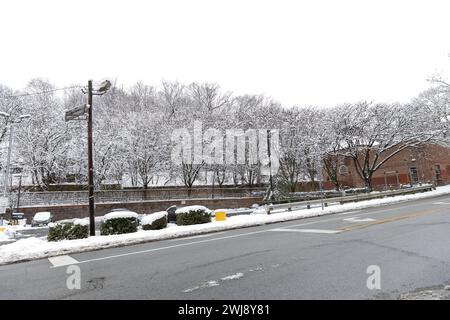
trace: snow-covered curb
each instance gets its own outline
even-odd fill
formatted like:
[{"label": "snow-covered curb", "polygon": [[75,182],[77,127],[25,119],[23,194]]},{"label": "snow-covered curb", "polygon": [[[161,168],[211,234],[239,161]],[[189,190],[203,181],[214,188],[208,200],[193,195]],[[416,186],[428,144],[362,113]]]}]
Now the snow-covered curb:
[{"label": "snow-covered curb", "polygon": [[355,203],[348,203],[341,205],[332,207],[328,207],[323,210],[320,208],[297,210],[289,212],[275,213],[269,215],[263,214],[242,215],[238,216],[230,217],[225,221],[220,221],[197,225],[185,226],[175,226],[160,230],[139,231],[131,234],[103,236],[97,236],[86,239],[72,240],[66,240],[58,242],[48,242],[44,239],[34,238],[21,239],[14,243],[0,246],[0,265],[67,254],[128,245],[146,242],[176,238],[254,226],[318,216],[371,207],[411,200],[435,197],[441,195],[450,194],[450,186],[445,186],[429,192],[378,199],[368,200]]}]

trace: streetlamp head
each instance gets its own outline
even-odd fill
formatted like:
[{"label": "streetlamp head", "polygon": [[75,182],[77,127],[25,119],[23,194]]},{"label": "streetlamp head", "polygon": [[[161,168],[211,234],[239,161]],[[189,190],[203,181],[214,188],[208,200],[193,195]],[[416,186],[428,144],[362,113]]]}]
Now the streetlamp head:
[{"label": "streetlamp head", "polygon": [[104,93],[109,90],[112,84],[111,83],[109,80],[106,80],[104,81],[100,84],[98,89],[95,91],[101,92],[99,93]]}]

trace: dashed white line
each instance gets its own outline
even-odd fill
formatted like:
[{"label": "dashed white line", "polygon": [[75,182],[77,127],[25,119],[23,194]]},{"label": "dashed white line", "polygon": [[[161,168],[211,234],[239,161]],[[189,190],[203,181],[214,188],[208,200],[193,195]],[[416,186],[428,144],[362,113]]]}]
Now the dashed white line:
[{"label": "dashed white line", "polygon": [[219,281],[223,282],[225,281],[236,280],[242,278],[244,275],[244,273],[238,273],[231,275],[220,278],[220,280],[211,280],[194,287],[182,290],[183,293],[189,293],[200,289],[204,289],[212,287],[219,286]]},{"label": "dashed white line", "polygon": [[242,273],[237,273],[232,275],[226,276],[221,278],[222,281],[233,280],[239,279],[243,277],[245,275]]},{"label": "dashed white line", "polygon": [[185,293],[187,293],[195,291],[199,289],[209,288],[210,287],[219,286],[219,285],[218,281],[212,280],[214,281],[209,281],[204,283],[199,286],[197,286],[183,290],[182,292]]}]

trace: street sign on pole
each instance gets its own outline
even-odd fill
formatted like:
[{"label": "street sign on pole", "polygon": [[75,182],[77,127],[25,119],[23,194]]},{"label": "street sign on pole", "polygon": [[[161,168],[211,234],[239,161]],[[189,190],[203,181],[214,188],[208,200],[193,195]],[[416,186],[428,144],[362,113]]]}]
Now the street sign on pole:
[{"label": "street sign on pole", "polygon": [[75,120],[84,115],[87,113],[87,105],[84,105],[68,110],[65,111],[65,119],[66,123],[68,121]]}]

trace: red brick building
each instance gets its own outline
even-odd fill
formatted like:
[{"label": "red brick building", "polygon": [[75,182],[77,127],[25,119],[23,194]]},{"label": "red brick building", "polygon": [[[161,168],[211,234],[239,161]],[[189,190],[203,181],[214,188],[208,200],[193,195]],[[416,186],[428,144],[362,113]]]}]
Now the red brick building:
[{"label": "red brick building", "polygon": [[[396,187],[402,184],[432,183],[436,185],[450,184],[450,148],[434,143],[428,143],[418,147],[406,148],[388,160],[374,173],[372,180],[372,187],[375,189],[382,189],[392,187]],[[343,187],[364,187],[364,182],[358,174],[351,158],[344,158],[340,160],[337,177]],[[329,189],[334,189],[334,184],[328,175],[324,173],[324,188]]]}]

